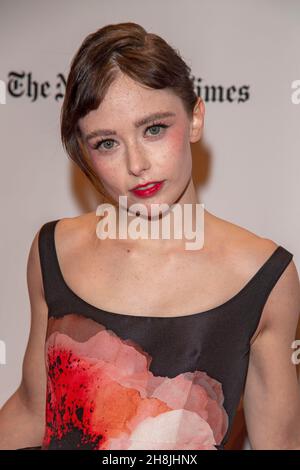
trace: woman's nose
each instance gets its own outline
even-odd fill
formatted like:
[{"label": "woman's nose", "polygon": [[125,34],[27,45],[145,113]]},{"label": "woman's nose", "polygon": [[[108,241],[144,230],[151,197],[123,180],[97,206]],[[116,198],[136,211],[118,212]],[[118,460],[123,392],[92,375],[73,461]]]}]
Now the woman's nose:
[{"label": "woman's nose", "polygon": [[143,171],[149,168],[150,166],[150,162],[149,160],[143,151],[137,146],[135,148],[131,147],[128,151],[127,158],[127,162],[128,172],[131,174],[138,175]]}]

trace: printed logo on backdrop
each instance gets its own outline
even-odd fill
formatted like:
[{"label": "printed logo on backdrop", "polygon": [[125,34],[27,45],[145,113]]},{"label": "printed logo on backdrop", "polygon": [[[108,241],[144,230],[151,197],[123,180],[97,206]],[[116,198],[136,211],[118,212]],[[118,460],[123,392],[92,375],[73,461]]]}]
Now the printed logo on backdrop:
[{"label": "printed logo on backdrop", "polygon": [[[20,71],[9,71],[6,86],[4,80],[2,85],[3,89],[2,94],[0,97],[0,103],[6,103],[5,96],[9,96],[13,98],[18,98],[27,99],[33,102],[49,99],[53,99],[57,101],[62,100],[65,94],[66,80],[65,76],[61,73],[57,74],[52,81],[48,80],[39,80],[32,72]],[[250,85],[236,85],[234,84],[226,85],[218,83],[214,84],[209,84],[203,83],[203,79],[191,76],[194,85],[195,93],[206,102],[229,103],[240,103],[247,102],[250,97]]]},{"label": "printed logo on backdrop", "polygon": [[250,85],[243,85],[239,86],[233,85],[226,86],[219,84],[214,84],[208,85],[202,84],[202,78],[197,78],[197,80],[195,76],[192,76],[192,80],[194,84],[194,88],[197,95],[201,97],[205,102],[231,103],[235,102],[238,103],[242,103],[248,101],[250,97]]},{"label": "printed logo on backdrop", "polygon": [[10,71],[8,75],[6,89],[6,96],[9,96],[13,98],[25,98],[33,102],[39,101],[51,98],[53,98],[57,101],[63,99],[65,93],[66,81],[64,74],[58,73],[52,82],[48,80],[39,80],[33,77],[32,72],[21,71],[23,72]]},{"label": "printed logo on backdrop", "polygon": [[[11,71],[8,75],[7,81],[0,80],[0,104],[6,104],[8,95],[14,98],[24,98],[29,99],[32,103],[42,99],[53,98],[57,101],[63,99],[65,93],[66,79],[62,73],[58,73],[53,81],[46,80],[42,81],[34,78],[32,72],[23,72]],[[233,85],[226,86],[221,84],[206,84],[202,83],[203,79],[192,76],[192,80],[194,84],[194,88],[197,95],[201,97],[205,102],[230,103],[234,102],[239,103],[247,102],[250,98],[250,85],[243,85],[239,86]],[[292,91],[291,96],[291,102],[294,104],[300,104],[300,80],[292,80],[291,87]]]}]

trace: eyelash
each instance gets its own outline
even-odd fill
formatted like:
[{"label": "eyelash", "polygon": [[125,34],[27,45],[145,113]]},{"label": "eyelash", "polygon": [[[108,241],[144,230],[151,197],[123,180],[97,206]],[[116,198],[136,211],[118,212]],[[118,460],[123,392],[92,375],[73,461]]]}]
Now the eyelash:
[{"label": "eyelash", "polygon": [[[169,125],[167,125],[161,122],[156,122],[146,128],[145,132],[149,129],[153,127],[159,127],[165,129],[169,127]],[[93,146],[93,149],[99,150],[100,145],[104,142],[111,141],[115,142],[114,139],[103,139],[99,141]],[[153,135],[153,137],[155,137],[161,134],[160,132],[159,134]],[[112,150],[110,149],[106,149],[105,152]]]}]

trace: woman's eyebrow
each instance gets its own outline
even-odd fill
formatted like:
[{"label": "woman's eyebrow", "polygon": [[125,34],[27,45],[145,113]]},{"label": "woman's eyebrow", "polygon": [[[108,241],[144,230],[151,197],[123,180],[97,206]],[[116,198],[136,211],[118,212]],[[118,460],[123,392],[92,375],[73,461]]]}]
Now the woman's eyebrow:
[{"label": "woman's eyebrow", "polygon": [[[157,112],[149,115],[145,117],[140,119],[133,124],[137,128],[142,126],[153,120],[167,117],[176,116],[176,113],[172,112]],[[93,131],[92,131],[86,135],[85,140],[87,141],[95,137],[99,136],[116,135],[117,133],[116,131],[108,129],[98,129]]]}]

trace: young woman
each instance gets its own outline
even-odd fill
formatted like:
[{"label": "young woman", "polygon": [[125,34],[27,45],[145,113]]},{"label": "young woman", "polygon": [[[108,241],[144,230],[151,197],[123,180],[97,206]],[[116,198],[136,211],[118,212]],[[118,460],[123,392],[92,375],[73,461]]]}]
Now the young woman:
[{"label": "young woman", "polygon": [[[31,329],[23,366],[23,378],[19,388],[3,407],[0,414],[1,448],[37,447],[44,449],[223,449],[230,436],[234,415],[243,396],[248,436],[253,449],[300,449],[300,405],[299,390],[291,346],[295,336],[300,307],[300,291],[298,274],[290,252],[282,246],[214,215],[204,209],[204,245],[195,251],[186,249],[187,236],[176,238],[174,229],[167,238],[140,238],[128,237],[100,239],[97,229],[101,216],[94,212],[44,223],[34,238],[28,260],[28,286],[32,312]],[[148,235],[154,223],[151,213],[154,204],[189,206],[194,227],[199,203],[192,177],[191,144],[202,138],[205,110],[203,100],[195,95],[188,67],[178,53],[159,36],[148,33],[136,23],[121,23],[103,27],[86,38],[72,61],[61,116],[61,136],[67,152],[116,211],[116,226],[120,228],[119,214],[125,212],[119,198],[126,195],[128,207],[141,202],[147,213],[133,214],[133,220],[147,220]],[[157,220],[161,229],[169,209],[161,212]],[[148,189],[135,190],[138,185],[147,185]]]}]

